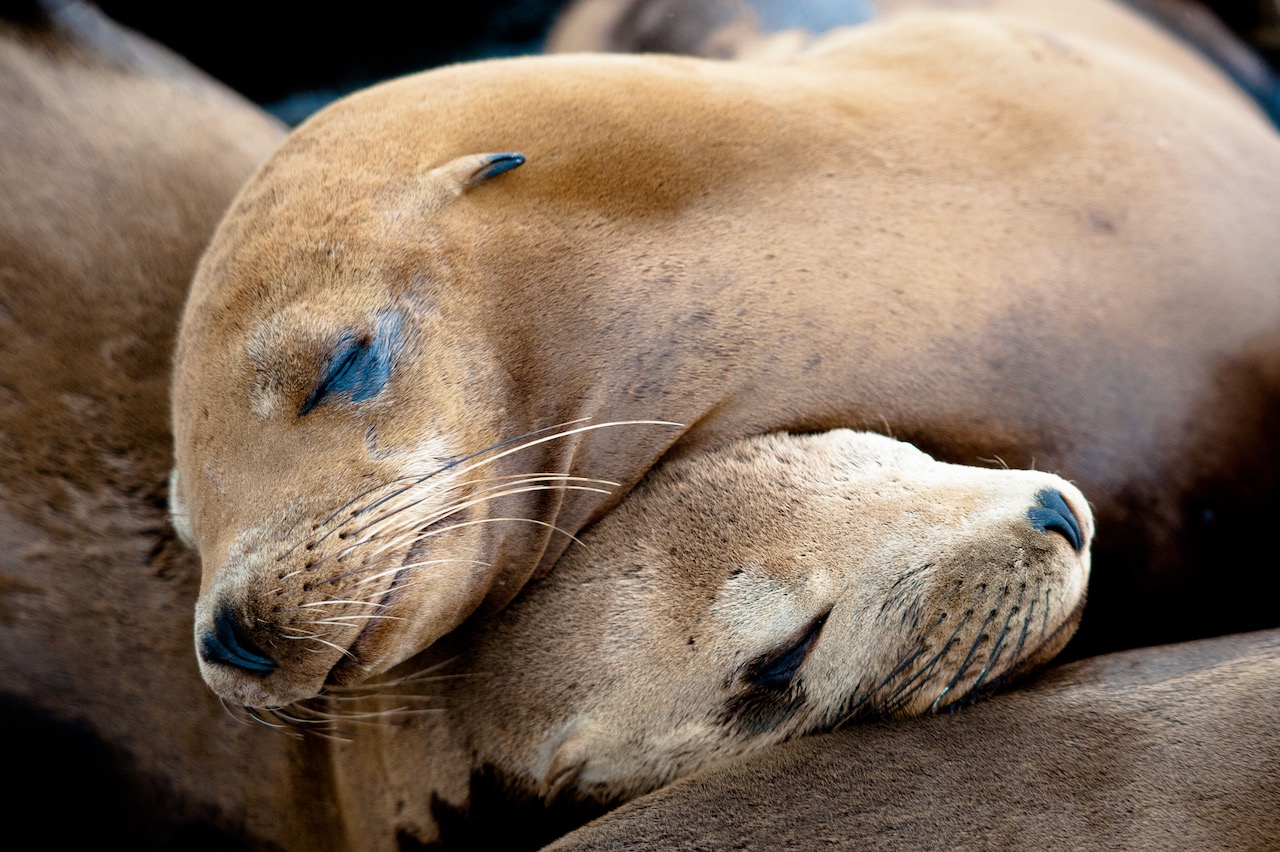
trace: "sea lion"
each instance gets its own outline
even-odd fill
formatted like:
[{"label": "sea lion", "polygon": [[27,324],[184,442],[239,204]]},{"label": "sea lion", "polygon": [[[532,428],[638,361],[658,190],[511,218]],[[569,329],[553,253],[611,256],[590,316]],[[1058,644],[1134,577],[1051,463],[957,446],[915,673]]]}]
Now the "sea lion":
[{"label": "sea lion", "polygon": [[[1040,472],[984,469],[938,463],[910,445],[878,435],[835,430],[818,435],[773,435],[743,439],[660,466],[503,611],[471,622],[384,679],[362,685],[366,700],[343,691],[276,712],[282,718],[325,724],[408,706],[435,710],[372,729],[351,727],[351,744],[335,750],[342,811],[368,823],[371,838],[391,824],[420,841],[475,845],[485,819],[460,817],[502,800],[507,824],[513,799],[542,803],[512,836],[484,838],[502,848],[526,848],[553,838],[539,823],[582,818],[693,772],[789,739],[869,718],[917,715],[955,709],[1049,659],[1066,644],[1080,616],[1088,574],[1092,519],[1082,494],[1060,478]],[[317,622],[342,604],[313,609]]]},{"label": "sea lion", "polygon": [[[282,706],[393,667],[478,613],[493,613],[554,564],[573,535],[604,515],[656,462],[754,434],[856,427],[889,433],[949,462],[1001,461],[1058,472],[1090,495],[1101,530],[1089,615],[1094,649],[1274,623],[1277,574],[1256,558],[1280,485],[1274,442],[1280,317],[1280,139],[1244,94],[1192,52],[1121,8],[1095,0],[1071,5],[1026,0],[1006,14],[997,6],[902,15],[833,34],[793,60],[765,64],[651,56],[556,56],[468,64],[393,81],[340,101],[299,127],[236,199],[201,261],[183,316],[174,370],[174,512],[205,566],[195,636],[206,681],[229,702]],[[317,624],[312,608],[350,593],[351,604]]]},{"label": "sea lion", "polygon": [[[519,773],[543,790],[569,787],[601,799],[633,795],[727,756],[867,716],[912,716],[960,706],[1021,671],[1047,661],[1067,643],[1083,608],[1093,522],[1082,494],[1057,476],[1031,471],[991,470],[938,463],[908,444],[873,434],[835,430],[812,436],[772,435],[735,442],[661,466],[560,559],[557,568],[479,631],[483,641],[464,639],[460,669],[488,673],[484,691],[474,691],[456,709],[471,720],[472,746],[480,758],[515,751]],[[547,729],[539,737],[521,736],[530,715]]]},{"label": "sea lion", "polygon": [[265,728],[247,726],[229,716],[199,678],[192,659],[190,601],[198,589],[199,566],[165,524],[165,482],[172,452],[167,410],[171,351],[179,309],[203,246],[238,187],[284,136],[278,123],[166,50],[112,23],[87,3],[7,3],[0,24],[0,480],[0,715],[6,736],[6,768],[13,778],[0,811],[12,834],[70,847],[117,844],[131,849],[306,844],[327,834],[326,813],[303,807],[315,786],[302,746]]},{"label": "sea lion", "polygon": [[1280,760],[1280,632],[1270,631],[1106,655],[1054,668],[1020,690],[993,697],[959,713],[900,724],[863,725],[832,735],[799,740],[686,779],[633,802],[549,847],[554,852],[650,849],[855,849],[859,850],[1072,848],[1093,849],[1272,849],[1280,835],[1280,781],[1275,770]]},{"label": "sea lion", "polygon": [[[547,38],[547,52],[657,52],[728,59],[778,58],[805,48],[816,37],[836,27],[861,23],[883,14],[892,15],[920,9],[955,8],[973,0],[875,0],[871,2],[829,2],[821,0],[575,0],[560,14]],[[1121,0],[1124,4],[1162,26],[1202,54],[1245,91],[1273,121],[1280,124],[1280,81],[1266,63],[1216,17],[1214,11],[1240,17],[1240,4],[1202,3],[1192,0]],[[994,4],[1007,11],[1018,11],[1022,0],[980,0],[988,12]],[[1271,15],[1276,16],[1280,11],[1267,0]],[[1058,23],[1070,26],[1073,18],[1063,17]],[[1071,5],[1062,8],[1070,16]]]}]

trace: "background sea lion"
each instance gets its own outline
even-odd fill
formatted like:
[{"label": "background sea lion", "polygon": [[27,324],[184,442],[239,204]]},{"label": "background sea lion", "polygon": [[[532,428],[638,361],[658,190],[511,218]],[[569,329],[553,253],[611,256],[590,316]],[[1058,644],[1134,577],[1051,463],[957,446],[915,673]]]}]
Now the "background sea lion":
[{"label": "background sea lion", "polygon": [[1020,690],[993,697],[959,713],[900,724],[863,725],[833,735],[800,740],[676,783],[628,805],[552,845],[552,850],[715,849],[985,849],[1040,848],[1141,849],[1269,849],[1280,835],[1280,747],[1274,734],[1280,721],[1280,633],[1271,631],[1108,655],[1054,668]]},{"label": "background sea lion", "polygon": [[191,655],[189,601],[196,594],[199,568],[165,524],[165,483],[171,439],[167,421],[169,359],[180,304],[202,247],[238,186],[283,137],[279,125],[172,54],[115,26],[85,3],[5,3],[0,30],[0,500],[0,704],[10,783],[0,809],[13,838],[36,837],[42,845],[95,847],[116,839],[131,848],[233,848],[242,843],[316,840],[327,832],[324,810],[304,815],[296,805],[316,783],[314,774],[304,772],[306,748],[273,732],[234,720],[200,681]]},{"label": "background sea lion", "polygon": [[[805,48],[813,39],[834,28],[862,23],[881,15],[933,9],[958,9],[968,3],[985,11],[1017,12],[1026,5],[1020,0],[871,0],[864,2],[829,2],[818,0],[579,0],[567,6],[549,33],[546,45],[547,52],[656,52],[722,58],[776,58]],[[1280,82],[1265,61],[1253,52],[1210,10],[1227,11],[1238,25],[1242,14],[1248,15],[1242,4],[1207,4],[1186,0],[1121,0],[1124,4],[1147,17],[1192,46],[1246,91],[1275,122],[1280,121]],[[1071,27],[1077,19],[1073,6],[1060,4],[1063,15],[1056,23]],[[1271,20],[1280,21],[1280,8],[1268,1],[1255,6]],[[1257,37],[1266,39],[1255,23],[1249,26]],[[1132,40],[1132,32],[1121,37]]]},{"label": "background sea lion", "polygon": [[[238,198],[203,259],[185,311],[175,367],[176,516],[186,517],[205,566],[196,637],[208,682],[229,701],[281,705],[385,669],[413,655],[474,613],[504,606],[533,574],[551,567],[572,534],[602,515],[658,460],[764,431],[855,426],[890,432],[952,462],[991,459],[1061,472],[1090,495],[1100,527],[1088,650],[1273,623],[1277,574],[1256,560],[1279,487],[1273,448],[1279,297],[1280,138],[1242,93],[1190,51],[1111,3],[1077,2],[1065,24],[1059,4],[1020,2],[1016,16],[981,11],[908,15],[849,30],[791,62],[762,64],[665,57],[550,57],[455,66],[377,87],[332,106],[297,130]],[[309,606],[353,590],[357,574],[380,578],[325,624],[308,623]],[[379,529],[393,507],[413,503],[419,525]],[[610,495],[566,487],[570,476],[621,482]],[[681,427],[605,423],[670,420]]]}]

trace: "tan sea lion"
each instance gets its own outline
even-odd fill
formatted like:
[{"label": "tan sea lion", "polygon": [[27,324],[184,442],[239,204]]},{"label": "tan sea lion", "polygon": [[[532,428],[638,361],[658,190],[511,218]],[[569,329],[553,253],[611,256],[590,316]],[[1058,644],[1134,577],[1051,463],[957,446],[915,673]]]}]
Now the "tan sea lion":
[{"label": "tan sea lion", "polygon": [[199,566],[165,524],[165,486],[171,446],[167,409],[171,351],[179,309],[201,250],[237,188],[284,136],[278,124],[168,51],[114,24],[86,3],[5,3],[4,14],[26,11],[20,20],[0,20],[0,668],[0,714],[6,737],[6,769],[11,777],[0,811],[13,838],[34,837],[37,845],[147,849],[307,843],[328,833],[325,810],[308,813],[299,804],[314,796],[316,776],[304,772],[307,749],[269,730],[233,719],[201,682],[192,659],[190,599],[197,593]]},{"label": "tan sea lion", "polygon": [[[667,466],[514,607],[455,634],[389,680],[290,709],[292,730],[330,723],[354,740],[296,739],[226,712],[200,681],[190,658],[191,610],[198,568],[163,523],[163,480],[168,467],[166,366],[183,288],[201,245],[235,186],[281,137],[277,124],[165,52],[78,4],[60,4],[27,25],[0,24],[0,99],[12,121],[1,149],[0,360],[0,633],[4,678],[0,701],[22,790],[2,810],[12,825],[58,826],[71,796],[87,826],[58,828],[62,839],[150,848],[199,845],[278,849],[405,848],[413,839],[465,838],[489,826],[456,815],[496,806],[510,825],[513,805],[472,795],[473,777],[492,771],[537,798],[555,793],[593,809],[727,756],[864,713],[912,713],[964,701],[1051,655],[1065,641],[1077,618],[1093,529],[1088,508],[1074,487],[1048,474],[952,468],[883,437],[843,433],[744,440]],[[698,732],[683,722],[680,755],[652,750],[638,767],[627,710],[640,689],[675,724],[709,706],[735,715]],[[923,655],[904,652],[893,682],[870,650],[895,653],[891,642],[866,639],[875,621],[905,644],[919,618]],[[576,675],[616,664],[635,673],[623,683],[575,681]],[[885,685],[832,718],[839,695],[875,678]],[[679,679],[663,667],[672,642],[687,656]],[[1035,585],[1002,595],[1007,569]],[[634,558],[659,575],[636,583]],[[579,817],[570,815],[540,836],[549,840]],[[521,693],[539,712],[510,712]],[[666,736],[662,718],[650,718],[648,736]],[[955,605],[931,632],[942,599]],[[903,568],[897,588],[881,595],[892,572]],[[730,541],[715,541],[725,525],[740,529]],[[711,638],[688,645],[685,628]],[[620,650],[588,648],[600,636]],[[555,753],[554,776],[539,753]],[[893,562],[867,564],[871,552]],[[632,531],[653,527],[638,544]]]},{"label": "tan sea lion", "polygon": [[899,16],[838,33],[786,63],[718,62],[677,57],[559,56],[458,65],[382,85],[335,104],[298,129],[239,196],[205,254],[184,313],[174,371],[175,511],[205,564],[195,635],[207,681],[230,702],[280,706],[387,669],[419,652],[477,612],[494,612],[555,563],[572,535],[602,516],[657,461],[758,433],[853,426],[889,432],[951,462],[990,460],[1060,472],[1090,496],[1103,535],[1094,551],[1093,648],[1274,623],[1277,573],[1256,558],[1280,486],[1272,442],[1280,320],[1280,138],[1243,94],[1186,48],[1112,3],[1023,2]]},{"label": "tan sea lion", "polygon": [[[353,741],[334,750],[339,799],[352,837],[380,838],[390,824],[421,842],[530,848],[570,822],[724,760],[869,717],[912,716],[959,707],[1052,657],[1066,643],[1080,618],[1093,524],[1082,495],[1059,477],[1037,472],[981,469],[937,463],[912,446],[878,435],[835,430],[812,436],[773,435],[740,440],[661,465],[504,611],[464,626],[380,682],[362,685],[363,699],[343,691],[276,712],[281,719],[338,725]],[[421,710],[392,724],[359,726],[359,719],[405,706]],[[512,827],[511,801],[540,803]],[[488,836],[487,807],[511,835]]]},{"label": "tan sea lion", "polygon": [[634,802],[550,846],[554,852],[652,849],[839,850],[962,849],[1274,849],[1280,834],[1280,739],[1280,632],[1270,631],[1096,657],[1051,670],[1022,689],[990,699],[956,714],[897,724],[864,725],[833,735],[800,740],[684,780]]}]

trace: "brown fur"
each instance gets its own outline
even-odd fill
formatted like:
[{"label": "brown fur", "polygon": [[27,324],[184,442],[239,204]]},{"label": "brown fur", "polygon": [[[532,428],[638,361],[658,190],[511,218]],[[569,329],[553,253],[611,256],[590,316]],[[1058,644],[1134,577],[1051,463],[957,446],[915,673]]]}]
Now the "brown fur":
[{"label": "brown fur", "polygon": [[[653,524],[677,546],[711,548],[679,559],[663,580],[705,572],[665,596],[722,584],[730,552],[747,572],[763,569],[762,548],[776,555],[780,544],[766,522],[779,506],[743,498],[786,482],[788,512],[821,511],[812,501],[839,500],[843,515],[823,522],[832,533],[810,542],[799,529],[788,545],[837,575],[895,541],[905,564],[921,561],[909,538],[926,542],[926,552],[960,563],[984,552],[987,565],[965,573],[969,588],[933,583],[959,609],[982,599],[973,589],[985,570],[997,584],[1010,561],[1053,592],[1054,612],[1042,620],[1014,614],[1030,630],[1024,643],[964,635],[914,682],[932,697],[957,674],[941,705],[986,688],[1056,652],[1072,629],[1089,556],[1029,527],[1024,511],[1037,488],[1060,487],[1076,507],[1087,541],[1092,529],[1082,496],[1049,474],[975,470],[955,474],[903,446],[881,460],[926,500],[901,529],[889,524],[906,497],[888,481],[889,517],[866,523],[885,507],[863,492],[817,487],[826,475],[860,476],[840,435],[740,443],[712,464],[692,457],[617,511],[516,607],[451,637],[450,644],[408,666],[410,680],[339,693],[290,712],[295,728],[331,726],[354,740],[296,739],[230,715],[199,680],[190,655],[190,604],[198,569],[164,524],[162,505],[168,454],[165,377],[180,296],[201,244],[236,185],[279,139],[279,127],[177,60],[81,6],[71,6],[43,28],[3,26],[0,61],[12,130],[2,151],[3,337],[0,479],[3,489],[0,623],[10,755],[27,791],[5,814],[12,824],[47,827],[66,817],[68,796],[94,820],[85,841],[121,840],[133,849],[207,842],[290,849],[396,848],[401,842],[451,839],[436,815],[473,806],[471,774],[488,766],[537,798],[556,788],[568,798],[630,796],[670,777],[829,720],[796,713],[773,729],[692,743],[656,776],[609,764],[611,751],[624,754],[629,731],[619,714],[595,714],[592,737],[572,740],[578,773],[549,779],[536,758],[563,725],[603,697],[626,706],[626,691],[575,693],[574,674],[609,662],[587,648],[585,631],[556,630],[556,624],[597,624],[602,606],[637,614],[663,582],[636,587],[630,576],[636,526]],[[756,655],[794,637],[780,624],[685,671],[681,688],[662,691],[674,719],[695,709],[694,697],[740,676],[738,654]],[[632,644],[630,689],[660,671],[662,647],[701,620],[697,600],[650,616],[645,645],[621,630],[609,641]],[[840,647],[842,627],[833,613],[804,665],[805,678],[820,683],[823,657]],[[732,542],[715,546],[721,503],[743,503],[743,518],[760,513]],[[34,717],[85,735],[69,755],[61,738],[30,739]],[[933,568],[920,567],[896,605],[939,607],[922,578]],[[780,581],[804,585],[803,562],[787,558],[769,566]],[[510,698],[538,693],[541,713],[510,713]],[[667,510],[662,482],[677,477],[685,503]],[[806,601],[831,606],[839,598],[830,586],[806,592]],[[890,707],[883,692],[875,712],[919,712],[905,699]],[[851,682],[883,674],[868,657],[862,674],[845,665]],[[941,470],[954,484],[919,476]]]},{"label": "brown fur", "polygon": [[552,850],[717,849],[1134,849],[1274,849],[1280,834],[1280,742],[1280,633],[1273,631],[1108,655],[1057,668],[1018,691],[996,697],[959,713],[901,724],[872,725],[796,742],[684,780],[626,806],[552,845]]},{"label": "brown fur", "polygon": [[[571,534],[603,515],[658,459],[766,431],[850,426],[885,430],[952,462],[991,460],[1061,472],[1091,496],[1102,529],[1093,602],[1082,630],[1103,648],[1273,623],[1277,576],[1247,554],[1270,544],[1266,527],[1279,487],[1273,444],[1280,295],[1280,139],[1240,92],[1188,50],[1110,3],[1009,2],[973,11],[908,15],[854,29],[787,63],[712,62],[676,57],[547,57],[456,66],[385,84],[338,103],[299,128],[239,198],[202,261],[183,320],[175,370],[176,500],[205,563],[197,632],[211,637],[215,611],[231,614],[243,641],[278,664],[269,677],[205,663],[211,685],[234,702],[278,705],[369,676],[417,653],[477,611],[497,610],[560,556]],[[299,413],[342,339],[367,339],[397,326],[386,391],[362,401],[338,392],[306,416]],[[584,421],[664,420],[684,424],[619,426],[567,434],[467,470],[441,465],[529,432]],[[503,491],[494,477],[547,474],[619,481],[610,495],[546,480]],[[529,164],[476,186],[477,153],[522,150]],[[390,496],[420,513],[391,530],[378,521]],[[346,594],[354,601],[318,620],[308,606]]]},{"label": "brown fur", "polygon": [[[307,797],[313,780],[300,772],[307,751],[261,727],[234,720],[199,680],[190,649],[190,601],[197,592],[199,568],[165,524],[165,480],[168,464],[167,384],[177,313],[201,249],[236,189],[283,136],[278,125],[168,52],[106,21],[89,5],[60,2],[25,26],[0,21],[0,480],[0,700],[4,714],[10,784],[3,810],[7,826],[29,828],[52,843],[103,842],[122,830],[131,849],[189,842],[274,842],[323,836],[323,811],[301,818],[294,802]],[[261,780],[246,796],[245,777]]]},{"label": "brown fur", "polygon": [[[467,625],[385,679],[277,711],[278,717],[330,720],[354,742],[334,749],[341,812],[362,827],[351,835],[378,849],[390,824],[422,841],[528,844],[524,839],[484,836],[483,818],[465,827],[451,825],[450,812],[485,808],[484,774],[489,772],[506,788],[497,818],[507,821],[512,798],[598,810],[708,766],[790,739],[867,718],[920,715],[970,702],[1058,653],[1076,626],[1087,574],[1091,520],[1081,494],[1051,474],[969,468],[937,463],[908,445],[879,436],[836,430],[816,436],[765,435],[662,465],[503,612]],[[1061,534],[1032,527],[1027,513],[1045,488],[1058,489],[1079,517],[1081,552]],[[408,708],[362,730],[359,717]],[[779,661],[791,654],[795,664],[779,675]]]}]

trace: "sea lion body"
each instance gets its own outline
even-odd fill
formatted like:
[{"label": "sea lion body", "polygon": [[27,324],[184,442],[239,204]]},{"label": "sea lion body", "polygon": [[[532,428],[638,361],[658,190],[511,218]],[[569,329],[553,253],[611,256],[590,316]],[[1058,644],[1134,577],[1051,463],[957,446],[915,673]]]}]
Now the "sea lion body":
[{"label": "sea lion body", "polygon": [[324,811],[302,816],[312,778],[297,772],[304,760],[298,743],[232,718],[200,680],[192,658],[190,600],[198,591],[199,565],[165,524],[165,481],[172,451],[167,409],[171,350],[182,300],[204,244],[239,186],[284,136],[280,125],[176,56],[107,20],[85,3],[6,4],[6,15],[26,7],[25,18],[0,20],[0,496],[0,712],[7,738],[6,767],[15,777],[0,812],[14,836],[38,837],[50,845],[167,848],[193,843],[304,845],[326,833]]},{"label": "sea lion body", "polygon": [[1274,732],[1280,721],[1280,632],[1268,631],[1102,656],[1054,668],[1018,690],[982,702],[960,713],[897,724],[862,725],[833,735],[800,740],[688,778],[630,804],[552,845],[554,852],[581,850],[771,848],[889,850],[905,848],[974,850],[1020,848],[1159,849],[1182,848],[1269,849],[1280,835],[1280,787],[1274,769],[1280,754]]},{"label": "sea lion body", "polygon": [[[1105,36],[1199,77],[1210,78],[1214,73],[1184,50],[1190,46],[1250,96],[1274,122],[1280,121],[1280,82],[1269,66],[1214,15],[1228,13],[1240,25],[1239,4],[1202,3],[1191,0],[1118,0],[1122,4],[1177,37],[1184,49],[1166,39],[1152,38],[1152,29],[1104,4],[1084,6],[1061,4],[1053,10],[1036,0],[987,0],[968,4],[951,0],[875,0],[871,2],[829,2],[817,0],[575,0],[560,14],[545,43],[547,52],[654,52],[728,59],[777,59],[805,49],[814,39],[835,28],[859,24],[878,17],[933,10],[964,11],[967,4],[977,14],[1031,14],[1054,29]],[[1264,39],[1265,28],[1258,27],[1254,40]],[[1280,15],[1280,10],[1259,12],[1259,16]]]},{"label": "sea lion body", "polygon": [[[1246,98],[1184,48],[1107,3],[1076,4],[1123,28],[1057,27],[1054,3],[1021,3],[1019,14],[931,13],[884,20],[839,34],[786,63],[716,62],[675,57],[570,56],[473,63],[394,81],[338,102],[299,128],[241,193],[202,259],[183,318],[175,367],[176,507],[206,566],[196,625],[207,681],[232,702],[281,705],[385,669],[419,652],[474,613],[504,606],[530,577],[550,569],[573,533],[602,516],[656,461],[765,432],[855,427],[887,432],[950,462],[992,461],[1059,472],[1089,496],[1104,535],[1095,551],[1094,644],[1113,647],[1274,621],[1269,593],[1277,575],[1250,559],[1278,491],[1272,444],[1280,318],[1280,139]],[[413,503],[419,515],[386,527],[387,507]],[[515,162],[498,151],[521,151],[528,163],[496,178],[488,170]],[[309,610],[335,599],[351,602],[321,622]],[[678,423],[607,427],[618,420]],[[563,476],[619,482],[595,487]]]}]

